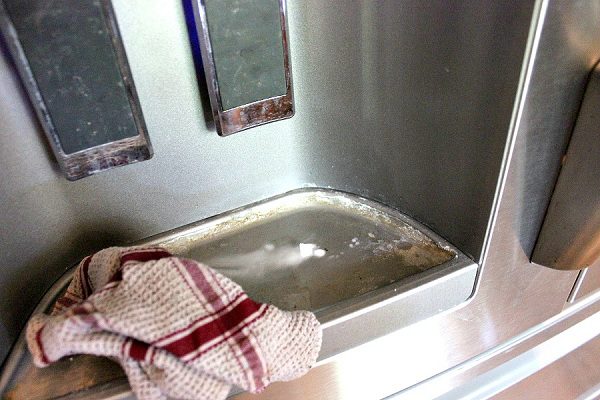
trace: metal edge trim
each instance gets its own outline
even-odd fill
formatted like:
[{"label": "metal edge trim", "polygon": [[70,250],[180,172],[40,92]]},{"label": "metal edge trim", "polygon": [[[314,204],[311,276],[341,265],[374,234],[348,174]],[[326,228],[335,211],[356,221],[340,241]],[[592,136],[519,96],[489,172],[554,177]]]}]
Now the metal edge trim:
[{"label": "metal edge trim", "polygon": [[574,303],[576,299],[580,289],[584,281],[584,279],[587,273],[589,268],[585,268],[581,270],[578,273],[572,288],[567,298],[566,303],[570,304]]},{"label": "metal edge trim", "polygon": [[486,264],[492,240],[493,233],[498,217],[500,205],[507,181],[509,169],[515,146],[533,73],[535,62],[547,12],[549,0],[536,0],[534,5],[531,23],[524,55],[523,62],[509,126],[507,140],[503,154],[503,158],[500,169],[491,210],[480,256],[480,265],[476,280],[472,297],[476,295],[479,289],[482,274]]},{"label": "metal edge trim", "polygon": [[[431,281],[426,281],[421,285],[413,282],[414,286],[406,288],[404,292],[391,299],[368,309],[353,313],[322,325],[323,331],[323,344],[315,367],[331,362],[343,354],[367,343],[398,331],[425,319],[454,312],[468,304],[468,299],[472,289],[477,270],[477,264],[472,262],[465,267]],[[361,325],[365,326],[363,331],[371,332],[365,337],[355,337],[351,339],[346,338],[346,345],[341,347],[331,343],[336,341],[337,332],[355,329]],[[455,288],[454,292],[450,298],[441,297],[437,295],[440,291],[444,291],[448,286]],[[419,307],[414,307],[415,301],[421,303],[426,297],[433,301],[426,301],[427,305],[424,310]],[[389,319],[383,319],[385,315],[389,317],[390,313],[401,318],[395,322]],[[390,293],[394,290],[386,288]],[[417,312],[407,312],[408,310]]]},{"label": "metal edge trim", "polygon": [[474,368],[498,355],[508,352],[512,349],[541,333],[562,322],[600,301],[600,291],[597,291],[550,318],[526,330],[510,339],[456,365],[444,371],[434,375],[414,385],[404,389],[386,398],[386,400],[395,400],[406,399],[423,396],[427,398],[431,398],[431,391],[426,389],[432,387],[438,389],[437,395],[443,394],[444,390],[443,381],[459,375],[464,372]]},{"label": "metal edge trim", "polygon": [[[402,300],[420,291],[426,290],[465,273],[477,266],[472,260],[455,258],[421,273],[417,275],[409,277],[366,294],[355,298],[340,302],[330,307],[320,310],[314,311],[321,324],[323,329],[361,316]],[[347,308],[357,308],[355,311],[347,312]],[[466,295],[465,300],[470,296]]]},{"label": "metal edge trim", "polygon": [[[200,231],[206,229],[207,225],[213,226],[221,223],[226,220],[229,215],[243,213],[244,211],[260,209],[265,213],[281,204],[289,203],[290,197],[309,200],[311,196],[321,196],[322,199],[330,199],[351,197],[357,201],[378,211],[396,218],[406,224],[413,227],[429,238],[439,246],[448,249],[458,255],[463,254],[460,250],[428,227],[398,210],[378,202],[353,193],[335,189],[316,187],[304,187],[285,192],[281,194],[230,210],[205,219],[188,224],[147,238],[133,244],[156,244],[160,242],[168,244],[173,239],[193,235],[198,235]],[[466,259],[471,260],[465,255]]]},{"label": "metal edge trim", "polygon": [[475,400],[482,399],[487,399],[507,389],[575,350],[600,335],[600,311],[592,315],[559,333],[547,340],[504,363],[482,374],[462,385],[453,389],[439,397],[445,399],[471,399]]}]

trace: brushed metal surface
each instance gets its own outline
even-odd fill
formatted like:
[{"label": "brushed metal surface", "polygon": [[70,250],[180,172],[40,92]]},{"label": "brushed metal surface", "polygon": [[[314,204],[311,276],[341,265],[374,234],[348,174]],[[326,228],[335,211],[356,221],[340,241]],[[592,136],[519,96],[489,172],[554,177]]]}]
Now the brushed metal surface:
[{"label": "brushed metal surface", "polygon": [[600,259],[600,131],[598,125],[598,110],[600,106],[600,67],[596,66],[591,72],[575,127],[562,163],[561,171],[532,256],[532,262],[552,268],[567,270],[586,268]]},{"label": "brushed metal surface", "polygon": [[[517,357],[543,345],[547,345],[547,341],[562,334],[567,329],[579,323],[600,312],[600,292],[575,305],[568,308],[537,325],[528,329],[500,344],[488,349],[472,358],[455,365],[451,368],[426,380],[390,396],[386,400],[397,400],[429,398],[443,398],[445,393],[457,388],[456,381],[459,377],[460,386],[467,386],[477,392],[479,386],[487,384],[489,389],[494,386],[498,389],[500,385],[508,383],[503,379],[499,382],[495,382],[495,377],[481,380],[480,376],[494,370],[498,366],[508,365]],[[565,352],[581,344],[582,336],[577,336],[561,339],[554,350]],[[535,359],[521,363],[516,367],[522,372],[531,372],[541,369],[541,364],[536,364]],[[518,371],[513,372],[510,366],[506,372],[514,378],[519,378]],[[598,331],[597,325],[591,322],[590,330],[594,332]],[[479,380],[480,384],[473,384],[473,380]],[[588,328],[584,328],[582,333],[587,334]],[[554,351],[550,349],[549,353],[556,355]]]},{"label": "brushed metal surface", "polygon": [[[330,363],[315,369],[298,381],[277,385],[267,389],[260,399],[278,399],[284,392],[287,398],[319,399],[325,392],[330,399],[378,399],[419,382],[512,337],[559,312],[562,308],[576,276],[575,272],[555,271],[531,264],[529,260],[558,172],[558,166],[574,122],[589,70],[600,53],[598,14],[600,7],[599,1],[550,1],[543,26],[539,49],[534,56],[535,65],[518,130],[508,176],[478,293],[471,303],[461,309],[423,321],[351,352]],[[469,378],[468,374],[458,375],[449,387],[457,386]]]},{"label": "brushed metal surface", "polygon": [[[444,394],[436,399],[453,400],[483,400],[491,398],[517,384],[564,357],[600,337],[600,312],[599,312],[551,337],[542,343],[518,355],[491,370],[481,374],[467,383]],[[546,390],[544,398],[556,398],[556,393]]]},{"label": "brushed metal surface", "polygon": [[4,357],[35,304],[68,264],[101,247],[133,241],[300,187],[319,186],[349,191],[383,202],[423,222],[468,255],[480,258],[511,114],[533,2],[453,0],[451,8],[446,0],[358,2],[313,0],[288,4],[290,48],[294,74],[296,117],[270,124],[225,138],[216,136],[210,127],[206,89],[195,70],[181,1],[113,0],[113,5],[155,153],[151,160],[72,183],[62,181],[6,53],[0,59],[0,183],[0,266],[0,359]]},{"label": "brushed metal surface", "polygon": [[[296,98],[295,122],[304,129],[301,148],[312,152],[311,167],[305,174],[306,180],[322,187],[331,187],[360,194],[396,207],[428,225],[466,253],[479,260],[494,194],[522,59],[533,2],[487,1],[452,1],[451,6],[445,1],[314,2],[289,4],[291,45]],[[301,37],[305,40],[297,48],[292,37]],[[327,125],[328,132],[322,131],[324,121]]]},{"label": "brushed metal surface", "polygon": [[600,15],[600,4],[595,0],[559,1],[551,0],[549,4],[538,51],[535,57],[535,65],[525,109],[519,132],[520,137],[513,153],[518,175],[516,186],[522,207],[518,211],[521,222],[518,229],[522,232],[521,237],[523,249],[530,257],[560,170],[561,160],[564,154],[579,111],[589,74],[600,54],[600,26],[597,22]]},{"label": "brushed metal surface", "polygon": [[[534,399],[549,398],[555,400],[570,400],[574,399],[585,400],[596,400],[600,394],[600,369],[597,362],[600,358],[600,337],[597,338],[526,379],[493,397],[494,400]],[[589,389],[597,390],[594,396]]]}]

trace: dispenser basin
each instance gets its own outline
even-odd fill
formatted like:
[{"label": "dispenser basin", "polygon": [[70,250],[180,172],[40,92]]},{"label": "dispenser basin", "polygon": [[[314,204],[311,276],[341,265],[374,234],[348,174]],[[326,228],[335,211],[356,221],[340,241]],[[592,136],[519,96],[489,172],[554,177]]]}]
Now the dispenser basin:
[{"label": "dispenser basin", "polygon": [[156,243],[169,248],[175,253],[203,262],[240,284],[250,296],[262,302],[267,302],[287,310],[301,309],[319,311],[342,301],[352,299],[444,263],[456,257],[457,252],[427,235],[406,217],[392,210],[359,197],[339,192],[323,191],[302,191],[292,193],[210,220],[179,234],[167,241],[161,239]]},{"label": "dispenser basin", "polygon": [[[198,260],[212,267],[241,285],[256,300],[270,303],[287,310],[304,309],[314,311],[323,327],[323,341],[319,362],[420,320],[461,304],[472,295],[478,265],[426,227],[394,209],[355,195],[326,189],[303,189],[291,192],[153,237],[135,244],[163,246],[174,254]],[[71,394],[72,398],[120,398],[129,391],[126,381],[115,364],[111,369],[108,361],[87,356],[63,360],[42,370],[33,367],[22,336],[9,357],[0,380],[0,393],[6,398],[48,399]],[[46,312],[69,282],[73,269],[52,287],[35,312]],[[64,380],[65,375],[75,379]]]}]

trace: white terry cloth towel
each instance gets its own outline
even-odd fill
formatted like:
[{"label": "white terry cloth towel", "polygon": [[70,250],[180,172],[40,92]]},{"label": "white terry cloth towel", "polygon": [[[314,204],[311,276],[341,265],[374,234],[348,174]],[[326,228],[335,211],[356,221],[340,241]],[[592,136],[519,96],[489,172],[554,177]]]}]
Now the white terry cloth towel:
[{"label": "white terry cloth towel", "polygon": [[77,354],[88,354],[111,357],[121,364],[137,397],[142,400],[167,399],[225,399],[233,384],[255,394],[272,382],[295,379],[307,372],[316,361],[321,345],[322,332],[315,315],[307,311],[282,311],[272,305],[258,303],[249,298],[240,286],[210,268],[195,261],[172,256],[166,249],[155,247],[113,247],[101,251],[81,261],[67,290],[56,303],[51,315],[34,315],[27,325],[27,342],[36,366],[43,367],[65,356]]}]

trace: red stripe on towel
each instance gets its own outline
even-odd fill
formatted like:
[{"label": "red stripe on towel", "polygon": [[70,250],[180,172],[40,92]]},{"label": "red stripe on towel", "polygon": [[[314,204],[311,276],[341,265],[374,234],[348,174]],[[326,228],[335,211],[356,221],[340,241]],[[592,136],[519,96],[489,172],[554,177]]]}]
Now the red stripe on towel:
[{"label": "red stripe on towel", "polygon": [[42,332],[45,327],[45,325],[43,325],[38,331],[36,334],[36,342],[39,348],[40,349],[42,362],[46,364],[49,364],[50,362],[45,353],[43,342],[41,338]]},{"label": "red stripe on towel", "polygon": [[[215,275],[211,275],[212,280],[207,279],[206,270],[196,263],[190,260],[180,258],[180,262],[183,266],[199,292],[195,295],[199,301],[203,303],[205,310],[214,314],[216,308],[221,308],[225,305],[222,296],[229,300],[226,292],[224,291]],[[253,387],[256,380],[253,370],[248,371],[240,357],[245,357],[244,353],[236,343],[230,344],[231,350],[240,369],[246,371],[246,380],[249,387]],[[216,322],[220,318],[224,318],[238,306],[236,306],[222,315],[217,317]],[[224,335],[221,336],[221,341],[223,341],[227,334],[227,328],[221,328],[225,330]],[[199,346],[193,351],[198,352],[201,347]],[[188,355],[194,356],[193,352],[187,352]],[[209,321],[206,326],[210,325]]]},{"label": "red stripe on towel", "polygon": [[[254,382],[255,390],[261,391],[264,388],[265,384],[263,379],[266,372],[263,367],[263,361],[259,349],[255,348],[250,341],[248,336],[243,330],[262,317],[267,311],[268,307],[264,307],[263,311],[251,321],[247,321],[244,325],[239,328],[237,332],[233,332],[234,339],[242,354],[248,364]],[[206,270],[211,276],[213,281],[218,287],[221,293],[227,293],[221,284],[215,273],[211,268]]]},{"label": "red stripe on towel", "polygon": [[123,275],[122,266],[126,263],[130,261],[144,262],[148,261],[157,260],[168,257],[172,256],[170,253],[162,249],[156,248],[158,249],[147,249],[145,252],[143,249],[136,251],[126,253],[120,256],[120,263],[121,265],[112,276],[107,283],[119,282],[123,279]]},{"label": "red stripe on towel", "polygon": [[86,261],[82,267],[83,275],[83,276],[85,280],[86,287],[88,288],[88,296],[92,294],[94,289],[89,275],[89,267],[91,263],[93,256],[92,254]]},{"label": "red stripe on towel", "polygon": [[259,391],[263,389],[265,385],[263,380],[264,376],[264,372],[261,358],[253,344],[251,343],[249,335],[245,333],[242,327],[233,337],[243,356],[245,358],[251,372],[254,384],[254,391]]},{"label": "red stripe on towel", "polygon": [[232,330],[259,311],[260,305],[248,298],[247,298],[231,310],[218,318],[197,328],[188,335],[176,341],[165,346],[164,349],[178,357],[182,357],[188,354],[211,341],[225,335]]},{"label": "red stripe on towel", "polygon": [[250,326],[255,322],[262,318],[266,313],[269,308],[268,305],[264,305],[263,310],[255,317],[244,324],[240,326],[236,329],[230,332],[226,335],[223,335],[220,340],[210,345],[210,346],[198,353],[188,360],[188,363],[196,359],[206,353],[210,351],[221,344],[226,340],[233,335],[237,334],[239,332],[243,329]]},{"label": "red stripe on towel", "polygon": [[144,251],[143,250],[135,251],[121,255],[120,260],[122,265],[130,261],[147,262],[145,261],[158,260],[164,258],[171,257],[171,254],[165,250],[161,249],[149,249]]},{"label": "red stripe on towel", "polygon": [[87,256],[82,262],[81,266],[79,269],[79,274],[80,282],[84,298],[86,298],[92,293],[91,286],[89,286],[88,276],[87,275],[89,266],[91,262],[92,256]]},{"label": "red stripe on towel", "polygon": [[225,305],[221,308],[207,315],[203,315],[203,316],[193,321],[184,327],[179,329],[164,336],[152,342],[153,345],[159,342],[165,341],[165,340],[170,338],[184,331],[189,329],[193,326],[200,323],[205,320],[215,317],[232,304],[236,302],[241,297],[245,295],[245,293],[241,292],[229,303]]},{"label": "red stripe on towel", "polygon": [[87,306],[85,305],[90,303],[81,303],[81,304],[69,310],[69,315],[84,315],[88,314],[94,310],[91,306],[92,305]]},{"label": "red stripe on towel", "polygon": [[109,280],[107,283],[107,284],[115,282],[119,282],[123,279],[122,272],[122,268],[120,267],[113,275]]},{"label": "red stripe on towel", "polygon": [[[208,311],[213,311],[216,309],[220,309],[224,307],[224,304],[220,296],[216,291],[212,284],[207,280],[205,275],[200,266],[191,260],[181,259],[180,261],[188,272],[196,286],[203,295],[207,306],[212,309]],[[216,283],[216,278],[212,281]],[[222,290],[220,294],[224,294]]]},{"label": "red stripe on towel", "polygon": [[135,339],[129,339],[131,343],[129,350],[129,357],[134,359],[138,361],[144,361],[147,353],[149,349],[149,345],[145,343]]},{"label": "red stripe on towel", "polygon": [[57,305],[67,308],[73,305],[78,303],[78,302],[67,297],[65,297],[63,296],[57,300]]}]

